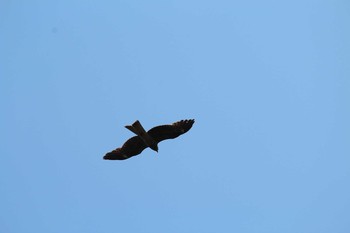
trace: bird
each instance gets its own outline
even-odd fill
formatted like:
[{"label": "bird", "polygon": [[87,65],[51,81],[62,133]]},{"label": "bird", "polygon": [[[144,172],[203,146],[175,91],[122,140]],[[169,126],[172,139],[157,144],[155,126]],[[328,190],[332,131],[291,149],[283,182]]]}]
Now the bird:
[{"label": "bird", "polygon": [[124,126],[128,129],[137,135],[127,140],[121,147],[111,151],[105,154],[103,158],[105,160],[124,160],[139,154],[148,147],[157,152],[158,152],[158,143],[164,140],[169,139],[173,139],[185,133],[190,130],[195,121],[194,119],[189,119],[187,120],[181,120],[176,122],[172,124],[156,126],[146,132],[141,123],[137,120],[131,125]]}]

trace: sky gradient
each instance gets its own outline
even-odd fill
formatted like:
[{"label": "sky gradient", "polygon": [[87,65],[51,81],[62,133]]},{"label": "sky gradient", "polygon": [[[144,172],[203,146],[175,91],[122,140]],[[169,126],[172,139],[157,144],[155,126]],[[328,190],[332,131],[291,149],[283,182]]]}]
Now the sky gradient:
[{"label": "sky gradient", "polygon": [[[350,3],[346,1],[138,1],[5,1],[0,2],[0,120],[0,232],[71,233],[81,232],[194,233],[232,232],[247,233],[350,233],[350,104]],[[133,134],[123,127],[139,119],[147,130],[153,126],[193,118],[197,121],[191,130],[175,140],[159,143],[159,154],[147,148],[141,155],[123,161],[103,161],[103,155],[121,145]]]}]

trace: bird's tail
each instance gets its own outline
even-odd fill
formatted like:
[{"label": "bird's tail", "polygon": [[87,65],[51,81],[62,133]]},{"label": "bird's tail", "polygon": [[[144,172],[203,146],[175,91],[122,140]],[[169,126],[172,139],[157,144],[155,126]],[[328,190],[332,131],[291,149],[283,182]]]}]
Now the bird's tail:
[{"label": "bird's tail", "polygon": [[136,121],[131,125],[124,126],[128,129],[137,135],[141,137],[142,137],[147,134],[145,130],[139,121],[138,120]]}]

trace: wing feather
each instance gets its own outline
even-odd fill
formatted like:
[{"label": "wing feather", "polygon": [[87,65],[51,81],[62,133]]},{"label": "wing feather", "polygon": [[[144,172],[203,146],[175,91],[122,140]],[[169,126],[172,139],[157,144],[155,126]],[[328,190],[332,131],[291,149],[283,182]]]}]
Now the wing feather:
[{"label": "wing feather", "polygon": [[106,154],[103,158],[107,160],[122,160],[127,159],[133,156],[140,154],[147,146],[139,136],[134,136],[125,142],[121,148],[118,148]]},{"label": "wing feather", "polygon": [[165,125],[157,126],[151,129],[147,132],[152,138],[158,142],[168,139],[172,139],[177,137],[185,133],[190,130],[194,122],[193,118],[190,120],[182,120],[174,123],[170,125]]}]

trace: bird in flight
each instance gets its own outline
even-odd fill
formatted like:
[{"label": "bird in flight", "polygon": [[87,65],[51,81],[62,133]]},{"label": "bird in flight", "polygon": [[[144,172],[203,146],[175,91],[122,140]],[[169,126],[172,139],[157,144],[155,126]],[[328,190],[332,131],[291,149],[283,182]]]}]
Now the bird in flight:
[{"label": "bird in flight", "polygon": [[140,154],[145,148],[149,147],[154,151],[158,152],[158,143],[164,140],[169,139],[173,139],[189,131],[194,123],[194,118],[189,120],[182,120],[169,125],[163,125],[157,126],[153,128],[146,132],[141,123],[137,120],[131,125],[124,126],[128,129],[137,135],[129,139],[119,148],[107,153],[102,159],[109,160],[124,160],[136,155]]}]

